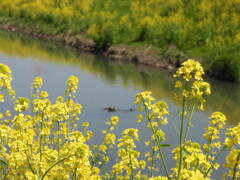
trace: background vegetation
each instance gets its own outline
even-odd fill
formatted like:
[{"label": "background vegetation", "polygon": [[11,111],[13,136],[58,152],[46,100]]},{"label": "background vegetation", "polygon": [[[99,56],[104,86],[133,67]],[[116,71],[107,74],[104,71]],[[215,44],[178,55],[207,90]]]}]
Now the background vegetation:
[{"label": "background vegetation", "polygon": [[[98,48],[102,50],[114,44],[148,44],[163,49],[162,52],[170,46],[176,46],[178,50],[191,57],[204,59],[203,66],[213,74],[227,80],[240,81],[240,64],[239,60],[240,38],[240,0],[214,0],[210,1],[206,0],[171,0],[167,1],[161,0],[92,0],[19,0],[1,0],[0,5],[0,16],[6,19],[6,17],[22,22],[34,25],[37,29],[54,34],[62,33],[76,35],[82,34],[94,40]],[[178,53],[174,55],[179,58],[182,53]],[[164,56],[163,52],[160,56]]]}]

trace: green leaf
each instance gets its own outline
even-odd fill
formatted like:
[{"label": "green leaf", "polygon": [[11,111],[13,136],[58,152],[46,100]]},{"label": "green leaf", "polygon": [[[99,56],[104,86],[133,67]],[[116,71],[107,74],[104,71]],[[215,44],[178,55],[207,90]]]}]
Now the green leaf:
[{"label": "green leaf", "polygon": [[182,147],[182,149],[187,155],[191,155],[191,154],[186,148]]},{"label": "green leaf", "polygon": [[174,128],[179,135],[180,135],[180,133],[178,129],[177,128],[176,124],[174,122],[173,124]]},{"label": "green leaf", "polygon": [[168,147],[172,146],[172,144],[160,144],[160,147]]},{"label": "green leaf", "polygon": [[4,165],[8,166],[8,163],[6,159],[2,157],[0,157],[0,163],[1,161]]},{"label": "green leaf", "polygon": [[49,168],[48,169],[43,175],[41,179],[42,180],[43,180],[46,175],[47,175],[50,170],[58,164],[67,159],[73,156],[75,156],[75,154],[71,155],[70,155],[60,160],[55,163]]},{"label": "green leaf", "polygon": [[37,180],[40,180],[40,175],[38,165],[36,165],[36,168]]}]

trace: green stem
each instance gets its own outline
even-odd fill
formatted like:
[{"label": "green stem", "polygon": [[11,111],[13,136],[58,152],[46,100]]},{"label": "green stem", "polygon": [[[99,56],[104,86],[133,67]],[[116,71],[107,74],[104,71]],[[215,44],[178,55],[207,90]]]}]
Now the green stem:
[{"label": "green stem", "polygon": [[[151,167],[152,168],[151,171],[151,175],[153,178],[154,174],[154,166],[155,162],[154,159],[155,161],[154,155],[154,151],[155,153],[154,148],[153,146],[152,150],[152,154]],[[155,140],[154,142],[154,146],[155,146],[156,142]]]},{"label": "green stem", "polygon": [[240,151],[237,157],[237,161],[234,167],[233,175],[232,180],[235,180],[236,172],[237,172],[237,168],[240,158]]},{"label": "green stem", "polygon": [[162,153],[160,141],[159,137],[157,136],[155,130],[152,125],[151,120],[148,115],[148,111],[147,108],[143,102],[144,105],[146,116],[150,125],[152,131],[155,137],[158,147],[159,152],[163,166],[168,179],[170,179],[167,167],[165,161],[164,157]]},{"label": "green stem", "polygon": [[[183,133],[184,121],[185,108],[186,104],[186,98],[183,94],[182,110],[181,119],[180,134],[179,142],[180,150],[180,155],[178,173],[177,179],[179,180],[180,178],[182,166],[183,153],[182,140]],[[186,82],[184,90],[185,88],[186,90],[187,84],[187,82]]]},{"label": "green stem", "polygon": [[[211,133],[211,137],[208,141],[209,146],[211,144],[213,140],[213,135],[214,131],[213,129]],[[206,158],[208,162],[209,156],[209,151],[206,152]],[[216,124],[214,127],[216,128]]]},{"label": "green stem", "polygon": [[0,158],[0,163],[1,163],[8,167],[8,164],[7,160],[1,157]]},{"label": "green stem", "polygon": [[29,167],[33,174],[35,174],[35,173],[31,165],[29,157],[26,151],[25,152],[27,156],[27,160]]},{"label": "green stem", "polygon": [[227,146],[225,145],[221,150],[221,152],[220,150],[216,157],[214,161],[213,161],[211,166],[205,174],[204,176],[205,178],[213,167],[214,164],[222,153],[225,149]]},{"label": "green stem", "polygon": [[77,174],[77,168],[79,164],[79,160],[76,164],[76,167],[75,167],[72,179],[76,180]]},{"label": "green stem", "polygon": [[60,133],[59,135],[60,131],[60,125],[59,120],[57,124],[58,126],[58,134],[57,138],[58,144],[57,143],[58,155],[58,160],[60,160]]},{"label": "green stem", "polygon": [[[104,159],[103,162],[99,165],[99,169],[103,168],[101,167],[104,166],[105,168],[106,161]],[[106,152],[103,157],[106,156],[106,158],[109,150],[109,146],[107,146],[107,148]],[[102,171],[104,174],[105,169],[104,167],[104,171]]]},{"label": "green stem", "polygon": [[41,180],[45,179],[44,178],[51,169],[58,164],[71,157],[75,155],[75,154],[71,155],[70,155],[58,161],[51,166],[43,175],[41,179]]},{"label": "green stem", "polygon": [[159,148],[157,149],[159,149],[159,153],[162,160],[163,165],[168,179],[170,179],[167,167],[165,162],[164,157],[162,153],[162,150],[159,137],[157,136],[158,141],[157,142]]},{"label": "green stem", "polygon": [[[43,155],[42,148],[42,134],[41,134],[43,127],[43,123],[44,115],[42,112],[42,121],[40,123],[40,144],[39,142],[40,146],[39,149],[40,147],[40,162],[42,162],[42,153]],[[40,174],[41,172],[41,166],[40,168]]]},{"label": "green stem", "polygon": [[92,158],[92,162],[91,163],[92,169],[93,167],[96,161],[97,162],[100,158],[99,155],[100,157],[99,153],[96,153],[96,157],[94,158]]},{"label": "green stem", "polygon": [[40,162],[42,162],[42,134],[41,134],[43,127],[43,116],[44,116],[42,112],[42,120],[40,124]]},{"label": "green stem", "polygon": [[130,165],[131,171],[131,180],[133,180],[134,179],[133,170],[132,160],[131,155],[131,150],[130,145],[128,150],[129,152]]},{"label": "green stem", "polygon": [[[70,131],[70,122],[69,122],[70,121],[70,118],[67,119],[67,135],[69,137],[69,131]],[[71,98],[69,96],[67,101],[67,106],[69,108],[70,107],[70,103],[69,103]],[[68,114],[68,115],[70,115]],[[69,117],[71,117],[69,116]]]},{"label": "green stem", "polygon": [[196,104],[197,103],[194,103],[191,111],[189,119],[188,118],[188,123],[186,131],[184,138],[184,143],[186,140],[189,132],[189,128],[191,125],[192,119]]},{"label": "green stem", "polygon": [[116,179],[116,172],[115,172],[112,177],[111,179],[114,180]]},{"label": "green stem", "polygon": [[36,169],[35,172],[36,170],[37,180],[40,180],[40,175],[38,165],[34,166],[36,167]]},{"label": "green stem", "polygon": [[[99,155],[100,157],[99,153],[99,149],[98,147],[97,152],[93,153],[97,155],[96,156],[95,158],[92,158],[91,163],[91,167],[92,165],[92,168],[95,163],[96,162],[100,159]],[[97,146],[99,147],[101,145],[105,145],[104,140],[104,139],[110,130],[111,127],[114,127],[110,125],[107,129],[106,132],[106,133],[103,137],[101,141]],[[109,147],[108,148],[109,150]]]}]

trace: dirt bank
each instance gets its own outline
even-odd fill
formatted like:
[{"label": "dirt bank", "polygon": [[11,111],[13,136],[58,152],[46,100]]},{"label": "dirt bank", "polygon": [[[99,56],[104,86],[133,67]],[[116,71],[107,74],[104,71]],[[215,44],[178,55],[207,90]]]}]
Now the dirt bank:
[{"label": "dirt bank", "polygon": [[[78,36],[59,34],[54,35],[39,31],[36,27],[30,27],[26,25],[20,24],[16,24],[9,22],[3,22],[2,23],[0,19],[0,29],[8,31],[21,33],[30,36],[53,42],[59,44],[70,47],[72,47],[80,51],[88,52],[96,54],[100,54],[110,59],[121,61],[127,61],[132,62],[137,64],[141,64],[165,69],[172,72],[176,70],[177,67],[181,64],[181,60],[177,59],[177,57],[170,57],[169,55],[172,51],[176,51],[176,47],[170,46],[167,50],[165,54],[161,59],[157,57],[157,50],[152,50],[152,46],[147,46],[135,47],[124,45],[116,45],[108,47],[105,51],[101,51],[97,50],[96,46],[93,40],[91,40]],[[183,57],[186,56],[182,54],[180,59],[183,61]]]}]

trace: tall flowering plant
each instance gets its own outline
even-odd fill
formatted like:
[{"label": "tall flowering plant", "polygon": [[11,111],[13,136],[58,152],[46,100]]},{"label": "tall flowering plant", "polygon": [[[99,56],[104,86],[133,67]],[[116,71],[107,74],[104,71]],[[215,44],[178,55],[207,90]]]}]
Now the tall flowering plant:
[{"label": "tall flowering plant", "polygon": [[[140,160],[140,153],[137,149],[136,141],[140,140],[138,129],[132,128],[125,129],[118,140],[116,162],[111,162],[109,153],[113,150],[116,143],[116,137],[114,130],[120,119],[116,116],[112,116],[106,124],[108,128],[102,131],[103,135],[102,141],[97,145],[89,146],[87,141],[93,137],[93,131],[87,130],[89,123],[85,122],[80,123],[81,105],[75,102],[75,98],[78,85],[78,78],[74,76],[69,77],[66,84],[65,96],[59,96],[53,104],[48,98],[48,92],[41,90],[43,82],[42,77],[36,77],[33,81],[31,88],[31,98],[17,97],[11,85],[12,78],[11,71],[6,65],[0,63],[0,101],[4,102],[6,93],[13,102],[13,109],[0,113],[0,179],[34,179],[38,180],[49,179],[127,179],[135,180],[140,179],[161,180],[174,179],[209,180],[213,171],[218,169],[221,165],[229,169],[222,177],[236,180],[240,178],[240,123],[235,127],[228,128],[225,133],[226,137],[224,142],[220,142],[220,132],[225,128],[226,116],[220,112],[213,112],[209,118],[209,124],[205,129],[203,136],[207,143],[199,144],[188,139],[189,130],[194,123],[193,118],[196,107],[204,111],[205,96],[210,94],[210,85],[203,80],[204,71],[200,63],[191,59],[184,62],[174,75],[177,79],[175,86],[180,91],[173,95],[180,105],[179,118],[180,124],[177,130],[179,141],[177,146],[169,149],[172,145],[166,143],[167,136],[164,131],[164,127],[168,122],[168,106],[165,102],[156,100],[150,91],[141,92],[136,95],[135,103],[141,113],[137,115],[137,121],[146,124],[152,134],[145,143],[149,150],[145,155],[146,160]],[[170,170],[163,153],[166,149],[173,154],[173,158],[177,163]],[[225,150],[227,154],[225,164],[219,164],[217,160]],[[164,174],[159,173],[158,160],[162,163]],[[149,171],[144,174],[147,166]]]},{"label": "tall flowering plant", "polygon": [[[239,159],[239,124],[237,127],[228,129],[226,133],[227,137],[223,145],[219,140],[220,130],[224,129],[226,119],[225,115],[220,112],[214,112],[210,117],[209,125],[203,135],[207,142],[201,145],[199,143],[188,140],[189,129],[194,123],[192,120],[197,106],[199,110],[204,110],[204,105],[205,101],[204,96],[211,94],[210,84],[203,80],[203,76],[205,73],[200,63],[194,60],[190,59],[182,63],[181,67],[177,70],[174,76],[177,80],[175,84],[175,88],[179,89],[179,92],[174,94],[174,97],[181,107],[179,115],[180,125],[177,132],[179,136],[179,145],[172,150],[173,157],[176,161],[176,166],[172,168],[170,173],[163,155],[163,148],[167,148],[172,145],[163,143],[166,139],[163,127],[167,122],[168,107],[165,102],[157,101],[153,97],[151,92],[145,91],[136,95],[135,104],[139,105],[137,110],[145,112],[143,116],[142,114],[137,115],[138,121],[141,122],[145,119],[147,120],[147,126],[151,129],[153,134],[150,140],[145,143],[151,147],[151,151],[145,154],[150,163],[149,169],[151,170],[151,179],[209,179],[210,176],[213,169],[217,169],[220,165],[216,162],[225,149],[229,148],[230,152],[226,158],[226,163],[224,166],[230,168],[229,172],[224,174],[223,177],[229,176],[233,179],[239,178],[239,170],[240,166]],[[160,158],[164,168],[166,176],[156,176],[157,168],[155,167],[155,162],[158,157]]]},{"label": "tall flowering plant", "polygon": [[[91,165],[89,158],[91,155],[91,151],[89,147],[86,143],[90,137],[88,132],[84,133],[76,130],[77,123],[81,110],[81,105],[74,102],[75,93],[78,85],[78,77],[70,76],[67,82],[66,94],[66,98],[62,97],[58,97],[55,103],[50,102],[47,91],[41,91],[41,87],[43,82],[40,77],[35,78],[32,84],[32,95],[31,101],[24,97],[20,97],[14,100],[14,107],[12,112],[8,111],[1,115],[0,130],[0,179],[71,179],[100,179],[98,168]],[[4,97],[3,90],[7,90],[8,94],[13,98],[15,94],[11,86],[11,71],[6,65],[0,64],[0,87],[1,101],[4,101]]]}]

